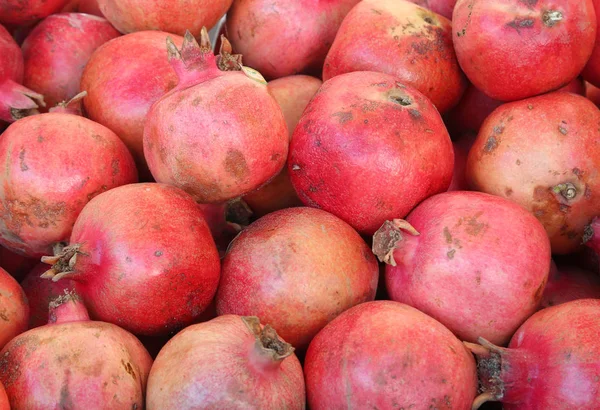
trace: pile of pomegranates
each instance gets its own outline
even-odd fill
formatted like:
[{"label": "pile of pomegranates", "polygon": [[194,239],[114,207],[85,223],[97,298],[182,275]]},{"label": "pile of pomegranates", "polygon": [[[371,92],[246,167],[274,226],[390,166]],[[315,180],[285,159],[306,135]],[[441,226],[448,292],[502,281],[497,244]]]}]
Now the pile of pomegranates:
[{"label": "pile of pomegranates", "polygon": [[0,409],[227,409],[600,410],[600,0],[186,0],[0,0]]}]

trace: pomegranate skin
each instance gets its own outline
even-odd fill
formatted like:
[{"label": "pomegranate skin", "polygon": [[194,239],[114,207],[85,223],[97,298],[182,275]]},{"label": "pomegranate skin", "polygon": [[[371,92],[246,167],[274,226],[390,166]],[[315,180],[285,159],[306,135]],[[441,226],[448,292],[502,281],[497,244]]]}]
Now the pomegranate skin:
[{"label": "pomegranate skin", "polygon": [[396,78],[386,74],[373,72],[352,72],[332,78],[324,83],[319,92],[310,102],[297,126],[291,141],[288,168],[292,183],[302,201],[307,205],[321,208],[343,219],[361,233],[373,234],[386,219],[404,216],[422,200],[434,194],[446,191],[451,183],[454,159],[451,140],[437,110],[419,91],[399,83]]},{"label": "pomegranate skin", "polygon": [[349,12],[341,25],[325,61],[323,72],[323,81],[339,75],[354,71],[376,71],[395,76],[402,82],[415,88],[431,100],[440,113],[444,113],[457,104],[467,86],[466,78],[461,71],[452,46],[451,23],[448,19],[408,1],[386,0],[363,0]]},{"label": "pomegranate skin", "polygon": [[79,92],[81,76],[84,68],[94,50],[119,34],[105,19],[80,13],[63,13],[50,16],[37,25],[25,40],[22,46],[25,64],[24,85],[44,95],[47,106],[53,107],[60,102],[68,100]]},{"label": "pomegranate skin", "polygon": [[89,118],[113,130],[125,143],[134,157],[142,181],[150,181],[152,177],[147,167],[143,149],[143,129],[146,116],[152,104],[177,84],[177,77],[167,60],[165,43],[167,35],[179,46],[184,38],[163,32],[155,31],[143,31],[122,36],[106,43],[93,53],[83,72],[80,88],[89,93],[82,103]]},{"label": "pomegranate skin", "polygon": [[0,410],[11,410],[9,400],[4,387],[1,382],[0,384]]},{"label": "pomegranate skin", "polygon": [[281,210],[267,215],[250,225],[233,241],[223,261],[222,276],[216,298],[217,314],[257,315],[264,323],[271,324],[285,340],[300,350],[305,350],[311,339],[331,320],[350,307],[374,299],[379,275],[377,262],[364,241],[351,227],[336,217],[321,210],[300,207]]},{"label": "pomegranate skin", "polygon": [[202,27],[212,28],[227,11],[233,0],[212,0],[208,2],[201,0],[194,0],[179,4],[175,4],[168,0],[98,0],[98,5],[101,12],[111,23],[114,27],[122,33],[129,33],[148,30],[157,30],[182,35],[188,30],[196,37],[200,35]]},{"label": "pomegranate skin", "polygon": [[4,24],[19,25],[23,25],[35,22],[61,10],[70,0],[29,0],[25,1],[19,0],[3,0],[0,4],[0,23]]},{"label": "pomegranate skin", "polygon": [[345,312],[324,328],[311,343],[306,356],[304,369],[309,407],[314,410],[350,407],[388,409],[407,408],[424,409],[429,408],[468,409],[476,393],[477,384],[475,362],[471,354],[453,334],[437,321],[409,306],[389,301],[377,301],[359,305]]},{"label": "pomegranate skin", "polygon": [[597,106],[600,107],[600,89],[596,87],[592,84],[588,82],[587,84],[586,82],[586,91],[585,96]]},{"label": "pomegranate skin", "polygon": [[452,19],[453,10],[457,0],[408,0],[411,2],[428,9],[450,20]]},{"label": "pomegranate skin", "polygon": [[11,339],[27,330],[27,323],[29,315],[29,307],[27,299],[22,289],[16,280],[7,273],[4,269],[0,268],[0,305],[0,342],[0,348],[4,347]]},{"label": "pomegranate skin", "polygon": [[544,308],[579,299],[600,299],[600,276],[592,272],[587,271],[575,266],[563,266],[557,267],[553,262],[550,272],[549,278],[542,297],[540,307]]},{"label": "pomegranate skin", "polygon": [[[596,86],[600,86],[600,29],[597,29],[595,45],[592,52],[591,56],[588,61],[582,73],[585,80],[595,85]],[[592,0],[595,12],[596,18],[596,23],[598,27],[598,20],[600,20],[600,0]]]},{"label": "pomegranate skin", "polygon": [[61,256],[67,265],[75,254],[76,260],[71,269],[54,271],[56,281],[62,277],[76,281],[76,292],[81,295],[93,318],[116,324],[135,334],[153,336],[178,330],[194,322],[209,305],[215,294],[219,280],[220,262],[215,244],[202,213],[191,197],[177,188],[161,184],[146,183],[127,185],[110,190],[94,198],[83,210],[77,219],[70,238],[71,247],[67,247]]},{"label": "pomegranate skin", "polygon": [[[526,318],[536,311],[546,284],[550,267],[550,245],[542,226],[532,215],[518,205],[499,197],[477,192],[457,191],[434,196],[425,201],[412,211],[406,220],[420,235],[416,236],[404,227],[397,229],[402,238],[386,252],[392,251],[385,274],[387,290],[391,299],[414,307],[438,320],[456,334],[460,339],[474,342],[481,336],[497,344],[505,343]],[[374,251],[381,238],[378,234],[386,232],[384,226],[374,239]],[[493,295],[494,303],[489,303],[488,295]]]},{"label": "pomegranate skin", "polygon": [[33,258],[52,253],[53,244],[67,241],[76,218],[86,203],[96,195],[114,187],[137,181],[137,173],[132,157],[118,136],[107,128],[88,119],[76,115],[57,113],[47,113],[24,118],[12,124],[0,137],[0,163],[3,171],[0,175],[0,244],[14,251]]},{"label": "pomegranate skin", "polygon": [[[322,81],[314,77],[303,75],[295,75],[272,80],[267,85],[269,91],[281,108],[285,118],[290,140],[303,112],[310,101],[322,84]],[[293,187],[286,166],[281,172],[266,185],[244,196],[244,200],[252,210],[255,216],[260,217],[277,210],[302,205]]]},{"label": "pomegranate skin", "polygon": [[596,36],[596,19],[592,0],[548,0],[532,1],[510,0],[458,0],[453,13],[453,42],[460,65],[471,82],[491,98],[503,101],[519,100],[560,88],[576,78],[584,67],[592,52]]},{"label": "pomegranate skin", "polygon": [[281,358],[279,353],[263,344],[243,321],[241,317],[234,315],[225,315],[204,323],[190,326],[174,336],[160,352],[152,368],[148,381],[147,410],[160,410],[169,408],[188,409],[263,409],[267,410],[296,409],[301,410],[305,409],[305,389],[301,364],[290,346],[276,337],[270,340],[279,350],[286,349],[285,356]]},{"label": "pomegranate skin", "polygon": [[[600,111],[586,98],[570,93],[556,92],[504,105],[493,112],[484,123],[469,154],[466,173],[469,184],[473,189],[503,197],[519,204],[534,214],[543,224],[551,241],[553,253],[561,254],[571,253],[580,247],[585,227],[595,215],[600,214],[600,148],[597,144],[597,126],[600,121]],[[535,128],[535,139],[530,138],[523,131]]]}]

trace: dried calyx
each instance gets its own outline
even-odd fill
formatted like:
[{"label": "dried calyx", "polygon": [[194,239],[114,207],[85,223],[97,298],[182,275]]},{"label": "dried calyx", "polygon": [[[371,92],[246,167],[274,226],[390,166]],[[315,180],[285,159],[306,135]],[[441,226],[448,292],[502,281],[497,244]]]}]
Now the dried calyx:
[{"label": "dried calyx", "polygon": [[79,251],[80,247],[77,243],[76,245],[67,246],[55,253],[55,256],[45,256],[41,258],[41,262],[52,265],[52,267],[41,275],[42,278],[50,278],[54,281],[57,281],[73,272],[77,259],[78,255],[83,254]]},{"label": "dried calyx", "polygon": [[372,251],[377,256],[380,261],[392,266],[396,266],[396,262],[393,254],[399,243],[404,239],[405,231],[409,234],[417,237],[420,233],[411,225],[407,221],[400,219],[395,219],[391,221],[385,221],[383,225],[376,232],[373,237],[373,242]]},{"label": "dried calyx", "polygon": [[245,324],[254,335],[256,340],[256,345],[260,352],[269,356],[275,361],[281,361],[292,354],[295,350],[292,345],[280,339],[275,330],[269,325],[261,326],[258,317],[252,316],[246,316],[241,318]]}]

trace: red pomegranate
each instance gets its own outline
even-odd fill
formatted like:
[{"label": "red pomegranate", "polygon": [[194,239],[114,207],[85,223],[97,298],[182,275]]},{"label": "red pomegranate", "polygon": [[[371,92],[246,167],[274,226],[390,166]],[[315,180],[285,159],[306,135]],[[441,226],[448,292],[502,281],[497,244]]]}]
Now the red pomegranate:
[{"label": "red pomegranate", "polygon": [[[597,28],[595,45],[592,52],[591,56],[587,62],[582,74],[586,81],[590,82],[596,86],[600,86],[600,29]],[[598,23],[600,19],[600,0],[592,0],[593,5],[595,10],[596,22],[597,26],[600,26]]]},{"label": "red pomegranate", "polygon": [[[471,187],[477,190],[504,197],[521,205],[531,212],[542,222],[551,240],[553,253],[564,254],[575,251],[581,244],[585,226],[600,212],[600,149],[597,143],[600,112],[590,101],[579,95],[557,92],[503,105],[492,113],[484,123],[470,152],[467,165],[467,179]],[[535,130],[535,138],[530,138],[530,129]]]},{"label": "red pomegranate", "polygon": [[329,0],[325,1],[315,0],[288,1],[282,0],[234,0],[231,8],[227,14],[227,30],[235,51],[244,55],[244,63],[256,69],[268,78],[272,79],[300,73],[320,74],[326,55],[345,16],[360,0]]},{"label": "red pomegranate", "polygon": [[543,409],[547,410],[570,409],[600,409],[600,384],[598,378],[600,371],[600,344],[597,336],[600,331],[600,299],[582,299],[543,309],[532,316],[518,329],[507,348],[495,346],[484,339],[479,340],[480,345],[467,344],[478,357],[480,387],[483,392],[474,402],[473,409],[477,409],[487,401],[501,401],[505,410],[524,410]]},{"label": "red pomegranate", "polygon": [[168,42],[169,60],[179,78],[178,85],[154,104],[146,117],[144,132],[144,153],[149,167],[156,181],[176,186],[191,194],[199,203],[216,203],[236,198],[262,186],[279,173],[285,163],[288,147],[288,133],[283,114],[277,102],[269,93],[265,83],[247,75],[248,71],[240,71],[239,56],[231,56],[229,43],[223,43],[222,51],[218,61],[221,68],[228,70],[233,67],[236,71],[220,71],[206,29],[203,29],[200,44],[187,32],[182,47],[179,51],[173,42]]},{"label": "red pomegranate", "polygon": [[160,410],[170,408],[194,408],[235,409],[258,408],[267,410],[294,409],[302,410],[306,408],[305,389],[302,368],[292,346],[279,338],[276,331],[269,325],[262,327],[257,317],[242,317],[234,315],[225,315],[204,323],[190,326],[174,336],[160,352],[152,368],[148,381],[147,410]]},{"label": "red pomegranate", "polygon": [[480,336],[500,345],[507,342],[516,329],[537,309],[548,277],[550,266],[550,245],[542,225],[528,212],[516,204],[499,197],[477,192],[458,191],[436,195],[423,202],[411,212],[406,220],[387,221],[374,236],[373,250],[380,260],[387,263],[385,277],[390,298],[414,307],[438,320],[456,334],[461,340],[476,341]]},{"label": "red pomegranate", "polygon": [[[290,139],[307,105],[322,85],[322,81],[316,78],[304,75],[294,75],[273,80],[267,84],[267,88],[282,109],[286,122]],[[280,209],[302,205],[291,183],[287,169],[285,166],[280,173],[271,182],[255,191],[244,196],[244,200],[258,217],[262,216]]]},{"label": "red pomegranate", "polygon": [[471,82],[491,98],[503,101],[519,100],[557,89],[567,84],[579,75],[591,55],[596,37],[596,19],[592,0],[458,0],[453,13],[453,42],[460,65]]},{"label": "red pomegranate", "polygon": [[0,24],[23,25],[33,23],[61,10],[65,6],[69,3],[69,0],[29,0],[25,1],[21,0],[2,0],[0,3]]},{"label": "red pomegranate", "polygon": [[457,0],[408,0],[420,6],[428,9],[450,20],[452,19],[453,10]]},{"label": "red pomegranate", "polygon": [[549,278],[543,294],[540,306],[544,308],[575,300],[591,298],[600,299],[600,276],[592,272],[587,271],[575,266],[563,266],[557,267],[555,263],[552,263]]},{"label": "red pomegranate", "polygon": [[140,181],[148,181],[152,178],[146,164],[144,156],[142,140],[145,119],[151,105],[177,84],[177,78],[166,58],[165,42],[168,35],[177,44],[181,44],[184,38],[157,31],[143,31],[122,36],[106,43],[93,53],[83,72],[80,87],[89,94],[83,101],[86,114],[93,120],[108,127],[121,137],[133,155],[140,173]]},{"label": "red pomegranate", "polygon": [[29,307],[27,299],[22,289],[16,280],[0,267],[0,349],[5,346],[8,342],[16,336],[27,330],[27,323],[29,316]]},{"label": "red pomegranate", "polygon": [[12,250],[31,257],[37,257],[51,253],[55,244],[67,241],[76,218],[86,203],[96,195],[111,188],[137,181],[137,174],[132,157],[118,136],[104,126],[82,117],[63,113],[47,113],[24,118],[12,124],[0,137],[0,165],[3,171],[0,175],[0,243]]},{"label": "red pomegranate", "polygon": [[142,344],[132,334],[110,323],[90,321],[85,308],[76,295],[67,293],[51,302],[48,324],[28,331],[13,339],[1,352],[0,369],[0,381],[4,384],[12,409],[87,409],[143,409],[146,383],[152,360]]},{"label": "red pomegranate", "polygon": [[377,301],[359,305],[345,312],[335,319],[320,332],[311,343],[306,356],[304,365],[308,402],[312,410],[339,408],[418,409],[468,409],[475,396],[477,385],[475,362],[470,353],[450,331],[434,319],[407,305],[389,301]]},{"label": "red pomegranate", "polygon": [[[26,116],[38,113],[37,109],[46,105],[43,96],[21,85],[24,73],[24,65],[22,52],[18,45],[7,30],[0,24],[0,53],[3,57],[0,61],[0,122],[13,122]],[[0,3],[0,9],[4,3]],[[3,14],[0,10],[0,16]]]},{"label": "red pomegranate", "polygon": [[24,85],[44,95],[46,104],[51,107],[62,101],[70,99],[79,92],[82,72],[94,50],[119,34],[106,20],[95,16],[79,13],[63,13],[50,16],[38,24],[25,40],[22,47],[25,63]]},{"label": "red pomegranate", "polygon": [[232,243],[223,261],[220,283],[216,298],[217,314],[257,315],[264,323],[270,323],[284,339],[300,350],[304,350],[316,333],[340,313],[353,306],[374,299],[379,275],[377,262],[362,238],[347,224],[329,213],[311,208],[298,207],[277,211],[263,217],[241,232]]},{"label": "red pomegranate", "polygon": [[442,114],[457,104],[467,85],[466,79],[461,71],[452,46],[451,23],[448,19],[408,1],[386,0],[363,0],[352,9],[342,23],[325,61],[322,79],[327,80],[338,75],[354,71],[377,71],[395,76],[402,82],[415,88],[428,97]]},{"label": "red pomegranate", "polygon": [[26,257],[11,251],[4,247],[0,246],[0,267],[5,270],[18,281],[19,281],[39,263],[39,259],[31,258]]},{"label": "red pomegranate", "polygon": [[162,335],[180,329],[194,322],[211,302],[218,286],[220,265],[218,253],[208,227],[198,206],[189,195],[177,188],[161,184],[146,183],[125,185],[99,195],[87,204],[77,219],[70,238],[70,245],[55,256],[41,259],[54,266],[44,275],[56,281],[63,277],[76,281],[76,290],[81,295],[94,318],[116,324],[134,333],[142,335]]},{"label": "red pomegranate", "polygon": [[404,216],[422,200],[434,194],[448,190],[452,178],[453,156],[451,140],[438,112],[428,99],[415,89],[404,85],[396,78],[387,74],[372,72],[352,72],[327,80],[308,105],[292,137],[288,165],[292,183],[305,204],[321,208],[343,219],[360,232],[368,234],[374,233],[386,219]]}]

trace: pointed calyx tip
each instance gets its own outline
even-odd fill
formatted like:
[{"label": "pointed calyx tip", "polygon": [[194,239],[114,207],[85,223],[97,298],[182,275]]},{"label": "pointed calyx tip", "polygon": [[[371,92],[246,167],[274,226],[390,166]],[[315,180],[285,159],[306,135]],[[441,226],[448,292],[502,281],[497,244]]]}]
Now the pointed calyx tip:
[{"label": "pointed calyx tip", "polygon": [[392,221],[385,221],[383,225],[374,233],[373,240],[372,252],[377,256],[380,261],[392,266],[396,266],[396,262],[394,258],[394,252],[399,242],[403,240],[403,230],[414,236],[418,236],[419,232],[406,221],[401,219],[395,219]]},{"label": "pointed calyx tip", "polygon": [[290,344],[282,340],[274,329],[269,325],[261,327],[259,318],[255,316],[245,316],[241,319],[255,337],[258,345],[264,351],[269,353],[274,360],[280,361],[293,354],[295,348]]},{"label": "pointed calyx tip", "polygon": [[53,256],[45,256],[41,258],[41,262],[51,265],[51,268],[41,275],[42,278],[50,278],[55,282],[67,275],[71,274],[74,270],[77,260],[78,255],[82,254],[79,250],[80,246],[78,244],[64,247],[61,252]]}]

